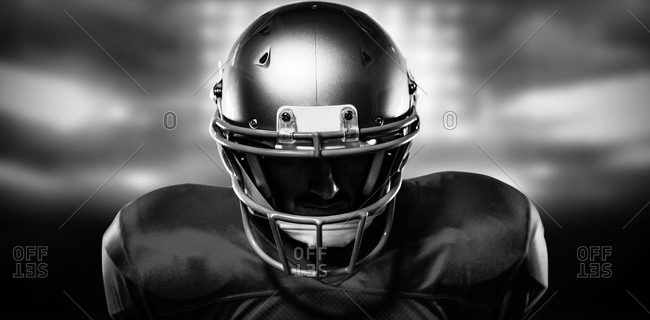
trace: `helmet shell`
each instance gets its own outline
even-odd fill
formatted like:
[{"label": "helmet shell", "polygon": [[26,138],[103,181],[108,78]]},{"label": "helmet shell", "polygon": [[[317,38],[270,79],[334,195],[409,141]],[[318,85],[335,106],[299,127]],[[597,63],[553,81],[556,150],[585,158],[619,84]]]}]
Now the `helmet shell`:
[{"label": "helmet shell", "polygon": [[283,106],[321,106],[351,104],[357,108],[359,128],[370,127],[386,123],[407,113],[410,107],[409,83],[405,59],[387,33],[372,19],[358,10],[338,4],[314,2],[306,2],[287,5],[266,13],[253,22],[237,40],[224,67],[221,112],[226,121],[237,126],[248,126],[254,118],[255,128],[266,130],[276,130],[276,111]]}]

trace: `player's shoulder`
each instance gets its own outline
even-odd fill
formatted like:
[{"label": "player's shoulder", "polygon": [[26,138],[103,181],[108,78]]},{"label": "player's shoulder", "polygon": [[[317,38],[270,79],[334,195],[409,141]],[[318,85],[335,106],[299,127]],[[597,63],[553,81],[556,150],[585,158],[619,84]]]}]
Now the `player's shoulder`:
[{"label": "player's shoulder", "polygon": [[[213,263],[221,260],[214,258],[225,253],[242,256],[246,242],[239,231],[240,225],[238,200],[231,189],[218,187],[192,184],[184,184],[166,187],[147,193],[124,206],[118,213],[113,222],[104,235],[102,244],[106,259],[110,259],[121,270],[127,270],[135,280],[154,286],[146,288],[163,296],[192,296],[197,293],[214,289],[215,281],[209,282],[210,276],[224,267]],[[190,291],[182,292],[183,288],[194,288]],[[148,281],[162,278],[166,281]]]},{"label": "player's shoulder", "polygon": [[406,191],[412,199],[417,201],[421,206],[435,208],[437,219],[451,219],[450,221],[460,222],[464,220],[481,220],[489,218],[513,222],[520,222],[525,224],[529,217],[529,213],[531,209],[529,200],[523,193],[504,182],[495,178],[481,174],[466,172],[447,171],[435,173],[411,179],[405,181]]},{"label": "player's shoulder", "polygon": [[[409,230],[403,235],[419,245],[414,246],[420,255],[429,257],[448,267],[443,276],[444,282],[459,283],[469,280],[465,277],[468,272],[472,274],[472,283],[493,279],[519,263],[527,254],[529,241],[531,237],[531,223],[533,215],[537,215],[526,196],[511,186],[497,179],[479,174],[463,172],[440,172],[404,181],[401,210],[405,218],[400,229]],[[440,262],[440,257],[444,257],[445,263]]]},{"label": "player's shoulder", "polygon": [[466,204],[471,205],[488,205],[489,208],[498,209],[494,212],[508,213],[517,212],[528,208],[528,201],[523,193],[504,182],[493,177],[476,173],[452,171],[439,172],[407,180],[409,184],[415,186],[414,191],[420,193],[424,196],[443,196],[447,202],[456,202],[461,201]]},{"label": "player's shoulder", "polygon": [[[111,225],[104,234],[104,243],[119,241],[128,244],[141,238],[163,235],[167,237],[185,230],[197,231],[215,229],[220,230],[237,219],[239,212],[237,198],[230,188],[193,184],[179,184],[160,188],[147,193],[126,204],[120,209]],[[153,241],[151,245],[157,244]]]},{"label": "player's shoulder", "polygon": [[145,194],[124,206],[119,213],[122,225],[129,228],[136,228],[144,231],[158,227],[173,226],[181,226],[185,224],[189,224],[206,222],[205,218],[209,217],[211,221],[220,217],[227,216],[229,212],[238,212],[238,203],[234,194],[230,188],[193,184],[181,184],[164,187]]}]

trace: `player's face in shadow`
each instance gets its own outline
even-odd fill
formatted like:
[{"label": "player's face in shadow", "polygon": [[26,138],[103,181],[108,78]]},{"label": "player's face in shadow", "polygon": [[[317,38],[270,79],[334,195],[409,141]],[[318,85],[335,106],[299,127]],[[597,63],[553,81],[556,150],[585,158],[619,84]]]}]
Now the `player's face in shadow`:
[{"label": "player's face in shadow", "polygon": [[343,213],[357,210],[366,200],[363,194],[363,189],[373,156],[364,156],[328,158],[324,159],[304,159],[267,157],[262,161],[264,169],[271,191],[275,205],[279,211],[293,214],[311,216],[319,216]]}]

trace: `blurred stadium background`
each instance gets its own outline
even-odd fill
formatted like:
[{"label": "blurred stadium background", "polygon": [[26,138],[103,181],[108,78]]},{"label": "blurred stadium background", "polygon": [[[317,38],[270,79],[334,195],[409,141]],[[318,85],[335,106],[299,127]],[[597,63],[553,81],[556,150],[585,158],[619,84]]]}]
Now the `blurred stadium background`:
[{"label": "blurred stadium background", "polygon": [[[650,32],[650,3],[646,1],[548,1],[537,3],[446,1],[364,1],[341,2],[364,11],[384,26],[403,51],[422,92],[418,106],[423,122],[421,134],[414,143],[415,154],[406,171],[407,178],[446,170],[471,171],[492,175],[524,191],[537,202],[545,224],[550,255],[551,287],[537,308],[534,319],[647,318],[650,296],[647,256],[650,208],[643,209],[650,199]],[[207,97],[220,61],[224,61],[237,36],[254,18],[286,1],[47,1],[4,1],[0,6],[0,126],[0,179],[4,270],[1,281],[11,299],[3,311],[12,319],[53,317],[106,319],[100,265],[101,235],[121,206],[154,188],[180,183],[196,183],[229,186],[229,180],[211,161],[219,159],[207,129],[213,106]],[[577,279],[576,248],[581,245],[613,245],[613,277],[606,279]],[[47,279],[13,279],[13,246],[49,246]],[[168,130],[172,116],[168,112],[175,113],[175,128]]]}]

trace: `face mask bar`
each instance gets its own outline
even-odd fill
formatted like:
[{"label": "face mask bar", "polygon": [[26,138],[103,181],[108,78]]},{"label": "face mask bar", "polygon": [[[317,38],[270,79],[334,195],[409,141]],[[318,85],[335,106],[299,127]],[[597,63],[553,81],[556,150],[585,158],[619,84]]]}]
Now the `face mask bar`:
[{"label": "face mask bar", "polygon": [[380,138],[392,133],[399,133],[404,136],[385,142],[377,142],[376,144],[350,148],[323,148],[324,140],[345,139],[345,133],[340,131],[316,132],[298,132],[292,133],[292,138],[296,141],[308,144],[311,150],[299,149],[278,149],[257,147],[235,142],[231,138],[232,134],[237,134],[249,137],[275,141],[281,138],[278,131],[251,129],[230,124],[220,117],[216,117],[211,127],[210,133],[217,143],[226,148],[237,151],[264,156],[307,157],[331,157],[364,154],[394,148],[410,142],[415,136],[419,130],[419,117],[413,108],[409,115],[404,119],[386,125],[359,129],[359,141],[368,141],[376,137]]},{"label": "face mask bar", "polygon": [[[322,217],[308,217],[289,214],[273,210],[260,191],[252,181],[247,171],[238,160],[238,156],[225,148],[221,148],[221,156],[232,178],[232,187],[240,201],[240,206],[244,229],[248,240],[255,252],[266,262],[274,267],[291,275],[311,277],[318,277],[342,275],[350,275],[378,254],[386,242],[391,228],[394,215],[394,199],[401,186],[401,169],[408,155],[409,146],[405,145],[391,151],[394,155],[388,164],[389,178],[381,188],[386,193],[372,204],[356,211]],[[317,260],[317,266],[310,263],[309,268],[316,266],[312,271],[290,266],[283,244],[279,226],[279,222],[297,223],[314,226],[317,243],[316,249],[317,257],[322,250],[324,225],[348,222],[358,223],[355,234],[353,250],[347,267],[325,269],[326,265],[321,268],[321,260]],[[385,214],[385,225],[380,237],[369,254],[359,261],[360,247],[366,222],[379,214]],[[271,257],[262,247],[253,233],[251,215],[269,220],[275,248],[278,252],[279,259]]]},{"label": "face mask bar", "polygon": [[[241,211],[245,232],[252,247],[261,258],[274,267],[285,272],[289,275],[312,277],[334,276],[342,274],[352,274],[354,269],[360,267],[372,259],[383,247],[388,239],[394,214],[394,199],[401,186],[401,172],[397,172],[391,179],[388,193],[371,205],[352,212],[326,216],[312,217],[295,215],[279,212],[261,205],[252,199],[237,182],[233,179],[233,189],[240,200]],[[300,268],[291,267],[286,256],[279,228],[278,221],[314,225],[317,238],[316,253],[316,263],[314,270],[304,270]],[[321,252],[322,248],[322,238],[323,226],[329,224],[346,223],[355,220],[359,220],[352,252],[348,266],[329,270],[325,274],[319,273],[322,262]],[[370,216],[384,212],[384,208],[387,214],[385,225],[380,240],[372,251],[360,261],[357,262],[360,248],[362,242],[366,219]],[[261,247],[253,235],[249,213],[269,219],[269,221],[280,261],[269,256]]]},{"label": "face mask bar", "polygon": [[[385,125],[360,129],[358,139],[362,144],[354,147],[333,148],[326,146],[326,141],[340,141],[345,138],[345,132],[339,131],[313,132],[295,132],[290,135],[302,148],[274,148],[269,145],[255,146],[237,142],[237,135],[256,140],[275,142],[281,137],[278,131],[251,129],[230,124],[219,115],[213,119],[210,132],[213,138],[222,148],[221,156],[231,174],[233,189],[240,201],[241,213],[246,236],[255,252],[266,262],[289,275],[312,277],[319,277],[343,275],[350,275],[377,255],[386,243],[392,225],[394,214],[395,197],[402,184],[401,168],[404,163],[409,144],[419,131],[419,118],[413,107],[405,118]],[[303,216],[274,211],[250,179],[235,157],[234,151],[263,156],[310,158],[345,156],[351,156],[381,152],[395,148],[403,149],[395,166],[388,172],[393,172],[384,195],[372,204],[356,211],[327,216]],[[293,267],[286,255],[278,222],[297,223],[315,226],[316,236],[316,264],[314,270],[303,270],[299,266]],[[322,258],[320,254],[323,242],[323,226],[329,224],[345,223],[351,221],[359,221],[348,266],[321,270]],[[386,214],[386,221],[380,238],[372,250],[362,259],[358,261],[366,221],[370,217],[382,213]],[[272,257],[265,251],[253,234],[251,215],[268,219],[278,255],[279,260]],[[374,143],[368,142],[376,138]]]}]

